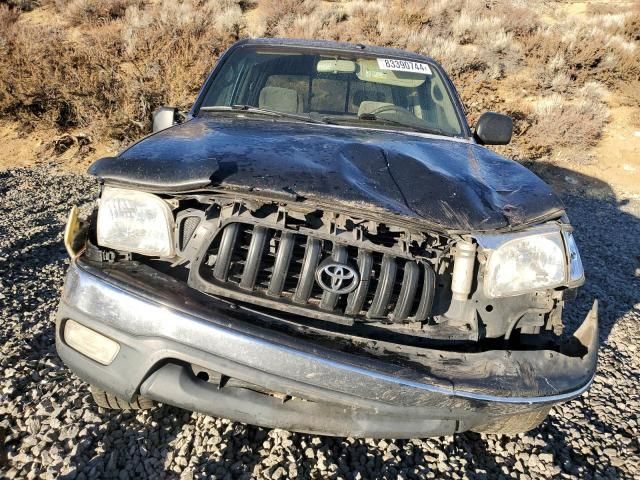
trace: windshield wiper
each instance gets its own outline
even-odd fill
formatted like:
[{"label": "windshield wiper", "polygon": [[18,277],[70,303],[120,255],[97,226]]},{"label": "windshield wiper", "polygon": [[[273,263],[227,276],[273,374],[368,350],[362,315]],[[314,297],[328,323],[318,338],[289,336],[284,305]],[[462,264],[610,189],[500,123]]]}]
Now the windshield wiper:
[{"label": "windshield wiper", "polygon": [[358,119],[366,121],[373,121],[410,128],[423,133],[427,133],[445,136],[451,136],[440,129],[433,127],[420,126],[382,117],[377,116],[371,113],[366,113],[359,116]]},{"label": "windshield wiper", "polygon": [[242,104],[235,104],[230,106],[209,106],[201,107],[201,111],[216,112],[235,112],[252,113],[272,116],[280,118],[286,118],[293,119],[309,123],[319,124],[328,123],[321,120],[317,120],[310,117],[268,109]]}]

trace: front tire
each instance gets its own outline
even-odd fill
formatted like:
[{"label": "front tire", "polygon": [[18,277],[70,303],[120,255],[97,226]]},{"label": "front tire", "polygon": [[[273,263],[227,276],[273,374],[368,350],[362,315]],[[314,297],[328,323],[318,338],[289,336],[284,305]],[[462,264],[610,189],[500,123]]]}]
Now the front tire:
[{"label": "front tire", "polygon": [[472,430],[478,433],[514,435],[526,432],[535,428],[540,425],[547,416],[551,408],[549,407],[539,409],[524,413],[501,417],[493,418],[485,424],[473,427]]},{"label": "front tire", "polygon": [[100,407],[107,409],[124,410],[142,410],[154,407],[154,402],[147,398],[136,395],[133,397],[132,401],[129,402],[112,394],[106,392],[98,387],[91,385],[90,390],[95,403]]}]

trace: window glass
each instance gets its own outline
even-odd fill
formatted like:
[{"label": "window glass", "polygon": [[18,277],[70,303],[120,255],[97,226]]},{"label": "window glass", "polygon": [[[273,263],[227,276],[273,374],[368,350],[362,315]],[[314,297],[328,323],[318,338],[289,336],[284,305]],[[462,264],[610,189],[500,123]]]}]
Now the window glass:
[{"label": "window glass", "polygon": [[363,100],[368,100],[382,102],[393,102],[393,98],[391,86],[356,80],[351,83],[349,105],[349,112],[354,114],[358,112],[358,109]]},{"label": "window glass", "polygon": [[312,82],[312,88],[311,111],[336,113],[340,114],[345,113],[345,107],[346,103],[348,82],[344,80],[323,78],[315,78]]},{"label": "window glass", "polygon": [[463,130],[453,100],[437,68],[431,64],[390,58],[374,58],[349,52],[333,55],[308,49],[243,47],[234,52],[225,62],[210,85],[201,109],[205,111],[235,105],[253,106],[266,110],[307,115],[310,120],[366,126],[423,131],[446,135],[462,136]]},{"label": "window glass", "polygon": [[296,90],[301,104],[300,111],[309,111],[306,107],[308,105],[309,85],[310,76],[294,75],[281,75],[277,74],[275,75],[270,75],[265,82],[265,86],[269,86],[283,88],[290,88]]}]

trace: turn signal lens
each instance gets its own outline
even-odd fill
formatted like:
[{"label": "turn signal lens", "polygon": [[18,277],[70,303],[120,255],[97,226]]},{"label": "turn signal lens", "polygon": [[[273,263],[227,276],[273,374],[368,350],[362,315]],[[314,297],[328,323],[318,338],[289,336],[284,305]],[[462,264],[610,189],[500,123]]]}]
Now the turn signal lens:
[{"label": "turn signal lens", "polygon": [[86,356],[104,365],[108,365],[112,363],[119,351],[120,347],[118,343],[107,337],[70,319],[66,321],[64,331],[64,341],[71,347]]}]

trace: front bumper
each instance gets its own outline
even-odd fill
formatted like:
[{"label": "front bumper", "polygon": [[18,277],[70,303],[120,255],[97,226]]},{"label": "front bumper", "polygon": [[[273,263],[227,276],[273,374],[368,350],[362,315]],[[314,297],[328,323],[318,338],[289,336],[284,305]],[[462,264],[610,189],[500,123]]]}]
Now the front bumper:
[{"label": "front bumper", "polygon": [[[130,262],[103,268],[80,259],[72,260],[55,324],[57,351],[68,367],[86,381],[128,400],[138,393],[161,402],[253,424],[328,435],[405,438],[442,435],[479,428],[496,418],[533,412],[580,395],[590,386],[596,367],[598,340],[596,305],[574,336],[583,351],[579,354],[565,354],[549,350],[525,351],[494,350],[476,353],[410,348],[319,332],[308,329],[295,336],[274,328],[277,317],[200,294],[182,283],[147,266]],[[120,343],[120,352],[108,367],[93,361],[64,343],[64,323],[70,318]],[[246,388],[223,387],[197,379],[188,365],[194,365],[295,398],[287,401]]]}]

